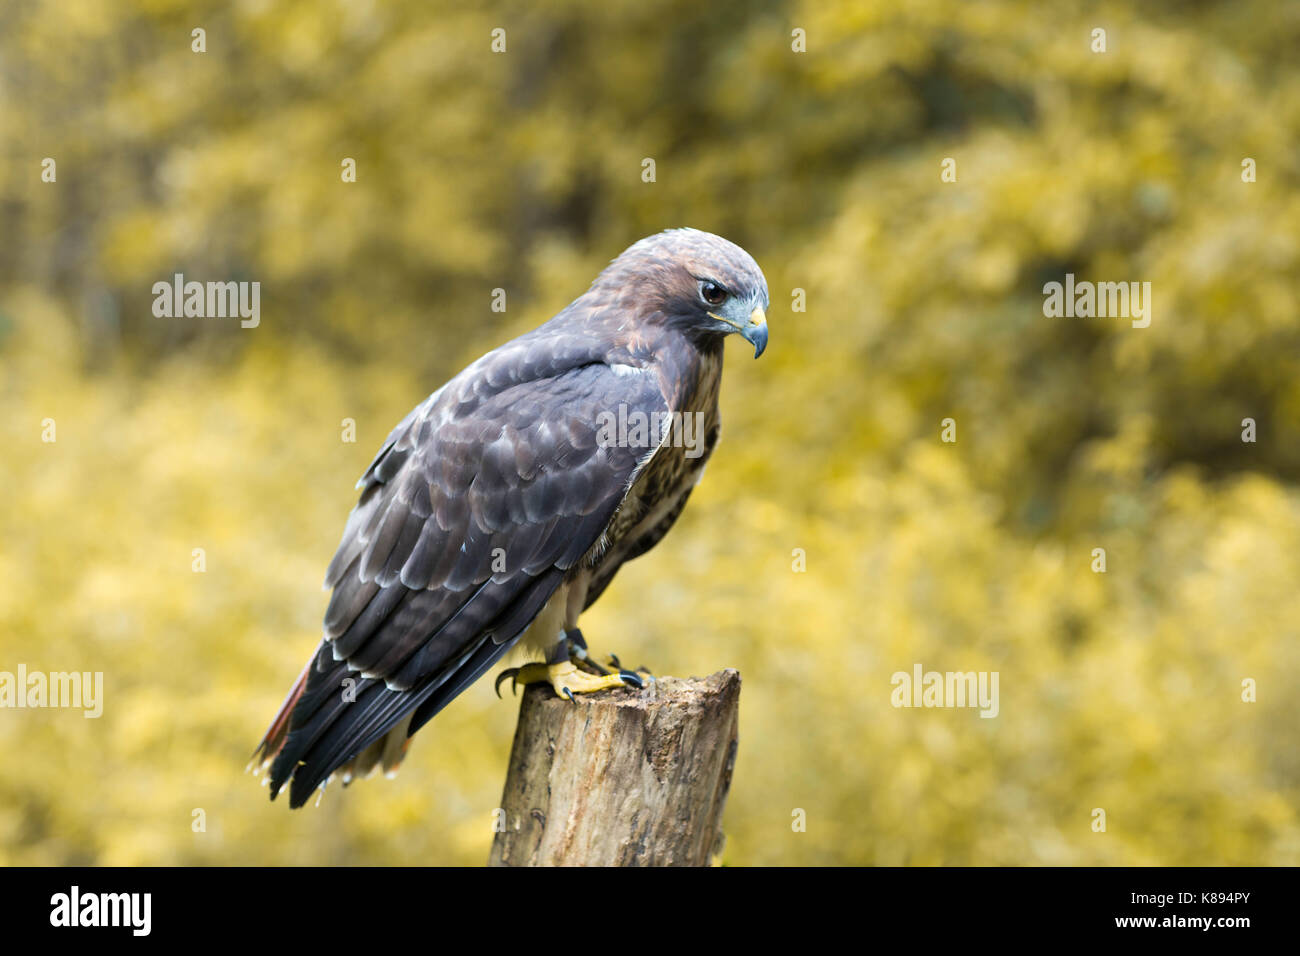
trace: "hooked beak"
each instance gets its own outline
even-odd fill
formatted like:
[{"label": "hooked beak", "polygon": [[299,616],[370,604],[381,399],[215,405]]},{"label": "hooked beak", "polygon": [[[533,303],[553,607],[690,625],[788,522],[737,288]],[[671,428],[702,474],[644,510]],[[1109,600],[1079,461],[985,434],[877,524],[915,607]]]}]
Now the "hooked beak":
[{"label": "hooked beak", "polygon": [[764,309],[756,306],[752,311],[747,323],[743,325],[718,313],[708,312],[711,317],[731,326],[741,333],[743,338],[755,346],[755,359],[759,357],[765,349],[768,341],[768,331]]},{"label": "hooked beak", "polygon": [[743,338],[755,346],[755,360],[761,355],[767,346],[768,338],[768,328],[764,311],[761,307],[755,307],[750,316],[749,321],[740,331]]}]

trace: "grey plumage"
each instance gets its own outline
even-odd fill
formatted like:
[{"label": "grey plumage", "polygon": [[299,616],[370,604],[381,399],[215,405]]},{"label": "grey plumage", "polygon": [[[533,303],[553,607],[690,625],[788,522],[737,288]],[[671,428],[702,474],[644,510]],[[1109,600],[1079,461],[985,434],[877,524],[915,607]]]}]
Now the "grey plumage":
[{"label": "grey plumage", "polygon": [[[331,593],[321,645],[259,747],[257,757],[269,763],[272,797],[290,780],[290,806],[300,806],[333,772],[358,773],[400,760],[405,739],[510,650],[553,598],[585,608],[605,590],[621,564],[651,548],[676,520],[718,438],[717,397],[724,337],[741,315],[716,314],[700,301],[702,281],[719,283],[742,310],[767,308],[766,280],[747,252],[715,235],[676,229],[640,241],[611,263],[585,293],[544,325],[486,354],[421,403],[394,429],[359,482],[360,495],[325,577]],[[620,407],[644,415],[699,412],[704,422],[704,453],[692,458],[656,436],[645,446],[599,441],[599,421]],[[355,699],[344,693],[349,678]]]}]

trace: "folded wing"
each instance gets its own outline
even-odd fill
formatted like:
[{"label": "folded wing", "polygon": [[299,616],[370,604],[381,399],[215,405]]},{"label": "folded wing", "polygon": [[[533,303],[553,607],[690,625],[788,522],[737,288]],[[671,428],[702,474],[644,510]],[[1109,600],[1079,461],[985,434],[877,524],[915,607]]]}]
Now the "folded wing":
[{"label": "folded wing", "polygon": [[409,717],[417,728],[496,662],[515,642],[562,581],[599,540],[650,448],[601,445],[603,414],[665,412],[669,406],[653,374],[616,374],[578,343],[568,346],[541,336],[524,337],[481,359],[416,409],[393,431],[359,483],[361,493],[325,579],[333,593],[325,617],[323,642],[258,749],[269,760],[272,798],[291,777],[290,805],[300,806],[329,775]]}]

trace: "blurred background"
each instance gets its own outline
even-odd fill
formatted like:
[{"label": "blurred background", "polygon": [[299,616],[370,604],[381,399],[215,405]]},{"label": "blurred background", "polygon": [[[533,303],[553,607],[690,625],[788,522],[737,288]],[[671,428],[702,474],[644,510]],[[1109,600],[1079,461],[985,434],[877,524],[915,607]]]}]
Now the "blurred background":
[{"label": "blurred background", "polygon": [[[728,346],[721,447],[674,534],[627,568],[583,622],[592,645],[668,675],[742,671],[741,749],[726,815],[726,864],[1300,864],[1300,326],[1299,5],[1256,2],[1089,3],[638,0],[637,4],[360,2],[7,0],[0,11],[0,515],[0,670],[104,672],[104,716],[72,710],[0,710],[0,862],[11,864],[484,864],[518,707],[481,681],[417,736],[398,779],[365,781],[294,814],[241,771],[320,633],[323,577],[364,469],[393,424],[467,362],[558,312],[627,244],[685,224],[723,234],[752,252],[769,278],[771,347],[757,363],[742,342]],[[1000,672],[1000,714],[892,708],[890,675],[924,668]],[[1088,281],[1150,281],[1154,320],[1044,318],[1042,286],[1069,273]],[[261,321],[154,317],[152,285],[185,278],[261,282]],[[944,158],[956,159],[956,183],[940,182]],[[1257,681],[1258,702],[1242,702],[1242,680]],[[950,416],[959,441],[939,441]]]}]

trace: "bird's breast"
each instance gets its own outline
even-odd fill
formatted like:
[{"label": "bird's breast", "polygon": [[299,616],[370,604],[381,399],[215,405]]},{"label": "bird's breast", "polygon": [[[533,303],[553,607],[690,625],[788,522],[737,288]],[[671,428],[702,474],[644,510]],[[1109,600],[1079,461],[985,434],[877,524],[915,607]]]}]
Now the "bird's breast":
[{"label": "bird's breast", "polygon": [[682,390],[676,398],[676,406],[661,424],[664,431],[662,440],[638,472],[623,503],[607,531],[607,542],[616,553],[618,542],[636,539],[665,515],[676,510],[681,497],[689,492],[696,482],[709,454],[709,441],[718,426],[718,400],[721,364],[719,356],[704,355],[695,374],[688,377],[689,387]]}]

